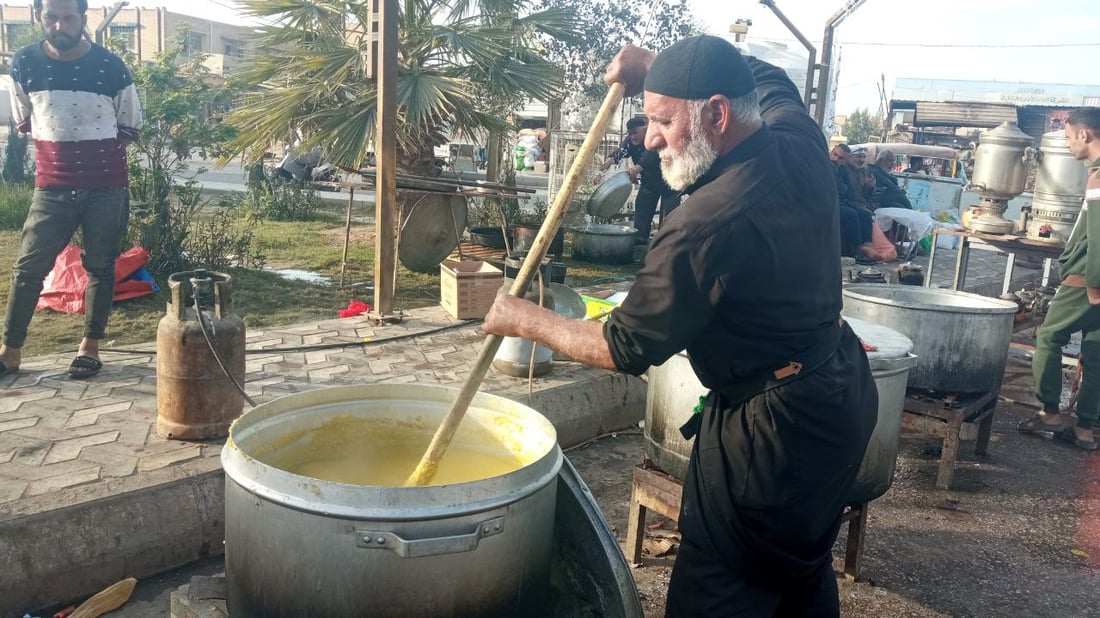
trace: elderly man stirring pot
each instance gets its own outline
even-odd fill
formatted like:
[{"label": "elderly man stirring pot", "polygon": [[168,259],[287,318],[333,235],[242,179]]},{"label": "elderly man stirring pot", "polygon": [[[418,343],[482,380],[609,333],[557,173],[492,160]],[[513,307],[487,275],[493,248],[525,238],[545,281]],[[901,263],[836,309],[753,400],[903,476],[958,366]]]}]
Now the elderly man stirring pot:
[{"label": "elderly man stirring pot", "polygon": [[645,147],[659,151],[667,184],[691,196],[656,237],[628,297],[605,324],[564,319],[529,302],[509,296],[499,296],[484,324],[485,332],[532,339],[590,365],[638,375],[685,349],[701,382],[711,389],[701,410],[681,431],[695,437],[679,520],[682,542],[670,581],[667,616],[748,615],[840,615],[830,550],[839,530],[840,518],[876,420],[877,394],[865,352],[850,328],[840,318],[841,300],[837,192],[823,134],[804,109],[797,88],[779,68],[741,54],[721,37],[699,36],[683,40],[658,54],[628,45],[609,66],[605,81],[626,83],[628,96],[644,88],[649,127]]}]

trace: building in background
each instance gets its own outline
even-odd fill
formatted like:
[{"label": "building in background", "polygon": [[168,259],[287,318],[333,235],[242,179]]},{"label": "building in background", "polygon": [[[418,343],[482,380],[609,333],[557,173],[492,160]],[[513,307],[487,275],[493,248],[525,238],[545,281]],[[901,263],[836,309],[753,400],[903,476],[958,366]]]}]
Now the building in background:
[{"label": "building in background", "polygon": [[[128,49],[142,62],[152,61],[156,54],[171,48],[181,27],[190,29],[184,55],[203,53],[207,55],[206,64],[213,75],[224,76],[242,68],[249,54],[249,28],[171,12],[165,8],[123,7],[105,29],[105,36],[124,40]],[[0,54],[8,58],[20,47],[39,38],[41,30],[33,23],[33,8],[29,3],[24,5],[0,5]],[[102,7],[88,8],[88,32],[92,36],[103,22],[109,9]]]},{"label": "building in background", "polygon": [[[249,39],[252,29],[172,12],[164,8],[124,7],[114,17],[104,31],[104,37],[124,40],[127,48],[141,62],[152,62],[157,54],[172,48],[181,29],[190,29],[182,61],[194,54],[205,54],[204,64],[214,77],[225,77],[244,68],[250,53]],[[0,59],[5,67],[10,66],[11,55],[21,47],[42,38],[40,27],[34,23],[32,4],[0,5]],[[10,102],[10,75],[0,75],[0,126],[6,126],[11,117]],[[104,7],[90,7],[87,12],[87,32],[91,38],[106,18],[109,9]]]},{"label": "building in background", "polygon": [[921,143],[964,147],[977,138],[981,130],[995,127],[1005,121],[1016,122],[1023,131],[1038,141],[1044,132],[1061,129],[1069,112],[1078,107],[1100,106],[1100,86],[958,80],[897,78],[888,116],[896,133],[909,133],[915,143]]}]

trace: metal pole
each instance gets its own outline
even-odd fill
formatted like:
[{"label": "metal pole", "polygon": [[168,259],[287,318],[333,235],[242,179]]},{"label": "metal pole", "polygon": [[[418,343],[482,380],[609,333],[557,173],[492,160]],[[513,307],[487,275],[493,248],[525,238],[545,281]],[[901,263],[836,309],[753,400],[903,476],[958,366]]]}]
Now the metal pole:
[{"label": "metal pole", "polygon": [[[804,96],[804,103],[809,112],[812,108],[814,90],[814,77],[816,66],[816,49],[813,45],[794,25],[780,10],[775,4],[773,0],[760,0],[760,3],[769,8],[797,39],[801,42],[808,52],[808,62],[807,75]],[[818,98],[818,104],[820,107],[820,95]]]},{"label": "metal pole", "polygon": [[342,257],[340,275],[340,282],[342,287],[345,283],[345,275],[348,258],[350,241],[350,236],[352,224],[352,218],[355,187],[349,187],[349,193],[347,206],[345,232],[345,236]]},{"label": "metal pole", "polygon": [[819,81],[818,86],[818,101],[815,111],[815,118],[819,126],[824,126],[825,118],[825,111],[829,94],[831,65],[833,61],[833,47],[835,31],[841,22],[852,12],[861,6],[867,0],[847,0],[844,7],[837,11],[826,23],[823,39]]},{"label": "metal pole", "polygon": [[376,130],[377,160],[375,194],[376,248],[374,281],[375,285],[374,308],[378,317],[382,318],[393,313],[397,261],[396,238],[396,139],[398,20],[398,0],[380,0],[379,33],[380,42],[377,60],[377,126]]},{"label": "metal pole", "polygon": [[[122,8],[129,3],[125,0],[120,0],[110,8],[101,24],[96,28],[94,37],[96,44],[102,45],[104,41],[104,34],[106,30]],[[135,36],[140,38],[140,32]]]}]

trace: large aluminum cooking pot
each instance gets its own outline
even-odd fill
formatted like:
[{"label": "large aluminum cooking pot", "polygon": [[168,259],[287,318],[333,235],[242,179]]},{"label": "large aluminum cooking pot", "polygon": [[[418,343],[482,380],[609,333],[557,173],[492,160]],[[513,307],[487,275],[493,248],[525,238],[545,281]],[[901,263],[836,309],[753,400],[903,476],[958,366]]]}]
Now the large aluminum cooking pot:
[{"label": "large aluminum cooking pot", "polygon": [[[1028,221],[1027,236],[1034,238],[1044,237],[1066,242],[1077,218],[1084,198],[1089,168],[1082,162],[1076,159],[1069,150],[1067,139],[1063,131],[1053,131],[1044,134],[1041,139],[1038,159],[1039,165],[1035,185],[1031,217]],[[1044,226],[1051,228],[1049,236],[1040,236]]]},{"label": "large aluminum cooking pot", "polygon": [[843,291],[845,315],[889,327],[909,337],[913,342],[913,352],[921,361],[909,374],[908,387],[950,393],[984,392],[998,389],[1004,373],[1012,331],[1013,317],[1018,307],[1014,303],[967,293],[902,285],[847,285]]},{"label": "large aluminum cooking pot", "polygon": [[919,360],[911,352],[913,344],[909,338],[890,328],[844,316],[859,339],[875,349],[867,352],[869,362],[878,393],[878,411],[876,425],[868,444],[851,494],[850,503],[857,504],[868,502],[885,494],[892,484],[895,475],[898,445],[909,373]]},{"label": "large aluminum cooking pot", "polygon": [[679,479],[686,477],[693,441],[684,439],[679,430],[691,417],[694,409],[699,403],[699,398],[706,395],[709,391],[699,381],[685,352],[680,352],[659,365],[650,367],[646,374],[647,384],[646,410],[643,434],[646,454],[661,470]]},{"label": "large aluminum cooking pot", "polygon": [[[871,437],[849,499],[850,504],[866,503],[884,494],[892,484],[908,373],[918,359],[908,352],[913,344],[906,337],[889,329],[851,319],[853,329],[861,338],[876,346],[879,351],[870,354],[871,369],[879,395],[876,427]],[[694,408],[707,390],[696,377],[686,353],[680,352],[661,365],[652,367],[647,372],[648,385],[644,434],[645,453],[661,470],[679,479],[686,477],[692,445],[692,441],[684,439],[678,429],[691,418]]]},{"label": "large aluminum cooking pot", "polygon": [[979,145],[974,156],[975,161],[971,186],[980,191],[984,197],[1007,200],[1023,192],[1027,175],[1027,152],[1033,142],[1032,138],[1017,127],[1016,123],[1005,122],[994,129],[982,133]]},{"label": "large aluminum cooking pot", "polygon": [[633,262],[634,253],[634,242],[636,235],[634,228],[628,226],[611,224],[589,224],[570,227],[572,239],[572,258],[599,264],[621,264]]},{"label": "large aluminum cooking pot", "polygon": [[[423,451],[459,391],[439,386],[396,384],[329,388],[288,396],[253,408],[234,423],[221,457],[226,476],[226,569],[230,615],[235,617],[362,616],[532,616],[543,606],[549,583],[557,478],[563,459],[552,424],[536,412],[514,401],[482,393],[476,395],[448,453],[457,448],[514,455],[522,466],[491,478],[424,487],[372,486],[334,482],[289,472],[281,466],[290,461],[363,456],[389,448]],[[439,467],[441,475],[448,466],[446,456]]]}]

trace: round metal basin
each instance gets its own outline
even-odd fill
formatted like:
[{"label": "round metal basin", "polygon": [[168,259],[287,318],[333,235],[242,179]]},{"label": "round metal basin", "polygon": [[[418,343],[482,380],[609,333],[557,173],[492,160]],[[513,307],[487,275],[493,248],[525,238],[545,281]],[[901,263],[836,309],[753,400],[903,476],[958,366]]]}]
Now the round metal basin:
[{"label": "round metal basin", "polygon": [[635,232],[634,228],[628,226],[611,224],[594,224],[590,225],[575,226],[570,229],[572,236],[572,258],[602,264],[625,264],[633,261]]},{"label": "round metal basin", "polygon": [[1007,356],[1017,304],[968,293],[900,285],[876,285],[848,285],[843,292],[845,315],[888,327],[909,337],[913,342],[913,352],[921,361],[909,372],[908,387],[948,393],[986,392],[1000,388]]}]

